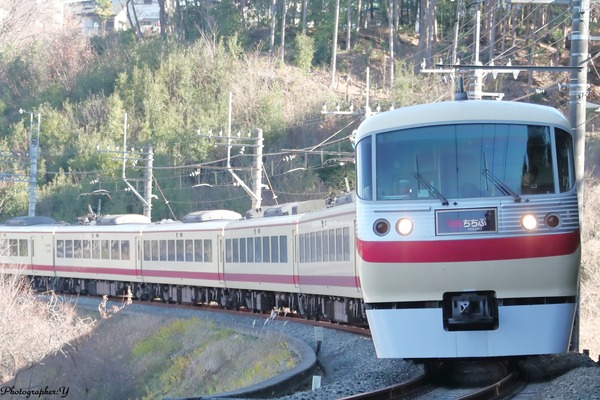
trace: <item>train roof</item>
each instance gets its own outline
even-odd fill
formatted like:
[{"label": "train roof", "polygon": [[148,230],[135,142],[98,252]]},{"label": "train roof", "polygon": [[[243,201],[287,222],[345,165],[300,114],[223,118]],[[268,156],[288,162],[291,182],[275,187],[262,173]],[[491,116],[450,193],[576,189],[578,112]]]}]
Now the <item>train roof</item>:
[{"label": "train roof", "polygon": [[218,210],[211,210],[191,212],[183,217],[182,220],[183,223],[201,223],[209,221],[220,220],[238,220],[242,219],[241,214],[230,210],[225,210],[222,209]]},{"label": "train roof", "polygon": [[137,214],[117,214],[113,215],[107,215],[96,218],[95,225],[113,225],[136,224],[150,224],[151,220],[149,217]]},{"label": "train roof", "polygon": [[43,225],[54,225],[58,224],[57,221],[50,217],[40,216],[16,216],[18,217],[13,217],[5,221],[4,225],[11,226],[22,226]]},{"label": "train roof", "polygon": [[360,140],[362,136],[374,133],[383,132],[393,129],[427,125],[441,125],[466,121],[470,123],[499,121],[509,123],[541,123],[556,126],[561,126],[570,131],[570,123],[561,112],[551,107],[533,104],[507,101],[485,100],[464,100],[462,101],[451,101],[423,104],[405,107],[381,113],[367,118],[358,129],[356,140]]}]

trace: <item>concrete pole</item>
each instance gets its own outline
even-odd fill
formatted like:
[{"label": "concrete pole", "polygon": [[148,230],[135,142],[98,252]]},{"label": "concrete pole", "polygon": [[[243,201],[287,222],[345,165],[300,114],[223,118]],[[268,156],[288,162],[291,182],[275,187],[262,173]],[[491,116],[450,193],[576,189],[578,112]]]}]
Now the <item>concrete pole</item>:
[{"label": "concrete pole", "polygon": [[571,67],[581,67],[581,69],[572,71],[570,78],[569,115],[570,121],[574,130],[575,140],[575,154],[577,187],[579,198],[579,211],[581,216],[582,212],[584,193],[583,182],[585,166],[585,143],[586,121],[586,99],[588,88],[587,80],[589,56],[588,53],[589,31],[590,0],[573,0],[572,4],[573,14],[571,40]]},{"label": "concrete pole", "polygon": [[144,171],[144,195],[145,203],[144,201],[143,211],[144,215],[151,219],[152,209],[152,203],[153,181],[153,149],[152,145],[148,145],[146,157],[146,165]]},{"label": "concrete pole", "polygon": [[35,206],[36,198],[37,180],[38,153],[39,147],[40,125],[41,114],[37,113],[37,137],[33,137],[33,112],[30,112],[30,158],[29,191],[29,207],[28,214],[30,217],[35,216]]},{"label": "concrete pole", "polygon": [[260,209],[262,205],[262,179],[263,159],[262,161],[263,153],[263,130],[259,128],[256,131],[257,135],[255,143],[255,149],[253,167],[253,188],[255,195],[252,199],[252,209],[256,211]]}]

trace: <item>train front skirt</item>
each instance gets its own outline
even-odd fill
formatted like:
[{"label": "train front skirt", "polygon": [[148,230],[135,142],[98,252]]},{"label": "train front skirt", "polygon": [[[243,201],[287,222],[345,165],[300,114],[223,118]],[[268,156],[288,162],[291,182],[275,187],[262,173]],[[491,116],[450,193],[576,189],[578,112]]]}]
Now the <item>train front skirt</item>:
[{"label": "train front skirt", "polygon": [[449,358],[494,357],[534,354],[558,354],[568,351],[571,334],[571,324],[565,321],[574,321],[575,303],[527,305],[498,306],[498,329],[487,330],[449,331],[444,329],[443,308],[417,309],[367,309],[367,316],[378,358]]}]

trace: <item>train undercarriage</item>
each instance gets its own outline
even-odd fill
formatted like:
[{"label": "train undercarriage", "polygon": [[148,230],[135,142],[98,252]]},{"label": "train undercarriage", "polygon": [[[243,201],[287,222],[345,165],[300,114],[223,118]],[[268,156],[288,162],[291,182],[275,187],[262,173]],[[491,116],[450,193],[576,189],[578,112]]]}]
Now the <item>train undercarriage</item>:
[{"label": "train undercarriage", "polygon": [[39,291],[53,291],[59,293],[96,296],[106,295],[113,298],[126,298],[129,292],[132,299],[143,301],[156,301],[166,303],[186,304],[202,306],[219,306],[223,308],[238,310],[244,309],[256,313],[270,313],[274,310],[283,315],[296,316],[314,320],[327,320],[332,322],[350,324],[366,324],[366,315],[362,299],[295,293],[286,293],[237,289],[164,284],[81,279],[77,278],[43,277],[31,277],[32,287]]}]

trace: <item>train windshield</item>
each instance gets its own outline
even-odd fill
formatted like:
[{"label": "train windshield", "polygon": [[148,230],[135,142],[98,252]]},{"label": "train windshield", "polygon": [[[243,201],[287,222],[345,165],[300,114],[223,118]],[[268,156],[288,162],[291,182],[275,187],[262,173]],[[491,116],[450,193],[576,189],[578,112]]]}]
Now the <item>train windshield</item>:
[{"label": "train windshield", "polygon": [[359,168],[357,172],[357,196],[367,200],[400,200],[437,199],[443,202],[447,199],[482,197],[513,196],[516,200],[522,195],[536,195],[570,191],[575,185],[572,136],[564,130],[538,125],[494,124],[458,124],[429,127],[421,127],[383,133],[363,139],[357,146],[357,157]]}]

